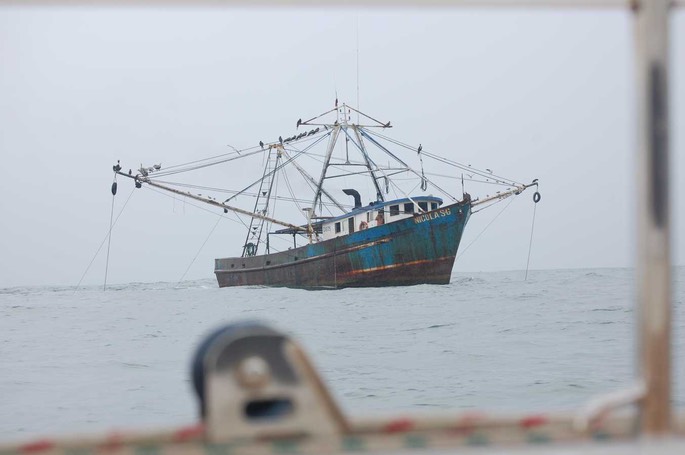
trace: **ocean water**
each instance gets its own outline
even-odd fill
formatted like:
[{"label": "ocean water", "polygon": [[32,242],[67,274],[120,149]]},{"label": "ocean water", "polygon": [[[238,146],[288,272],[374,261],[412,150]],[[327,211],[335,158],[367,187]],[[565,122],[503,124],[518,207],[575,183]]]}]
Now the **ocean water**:
[{"label": "ocean water", "polygon": [[[204,335],[224,323],[259,319],[292,335],[304,346],[346,414],[354,416],[407,414],[413,412],[480,410],[498,412],[524,412],[578,409],[593,397],[631,384],[635,377],[634,348],[635,344],[634,271],[629,269],[531,271],[526,282],[523,272],[455,273],[450,285],[319,291],[261,288],[218,289],[213,279],[181,283],[139,283],[82,289],[46,287],[0,289],[0,441],[8,442],[41,436],[113,430],[161,428],[197,422],[197,409],[189,374],[192,353]],[[685,267],[674,269],[674,315],[675,405],[685,407],[685,353],[683,312]]]}]

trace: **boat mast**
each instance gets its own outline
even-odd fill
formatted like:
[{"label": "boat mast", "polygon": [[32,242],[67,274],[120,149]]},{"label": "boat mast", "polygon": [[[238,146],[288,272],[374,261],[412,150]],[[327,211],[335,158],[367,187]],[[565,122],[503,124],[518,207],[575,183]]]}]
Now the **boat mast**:
[{"label": "boat mast", "polygon": [[[309,173],[296,163],[296,161],[291,159],[289,154],[284,151],[285,155],[289,159],[291,164],[299,171],[301,175],[311,183],[317,185],[316,181]],[[327,191],[321,186],[320,190],[322,194],[329,198],[330,201],[340,210],[344,212],[346,209]]]},{"label": "boat mast", "polygon": [[376,196],[378,201],[384,201],[384,198],[382,192],[378,183],[376,175],[372,166],[373,163],[368,155],[361,136],[359,132],[359,125],[352,125],[352,128],[358,140],[358,144],[356,144],[360,150],[365,161],[367,169],[368,169],[371,175],[372,180],[376,189],[377,194]]},{"label": "boat mast", "polygon": [[[349,115],[353,111],[375,123],[372,127],[387,128],[391,127],[389,122],[383,123],[359,111],[344,104],[340,108],[336,99],[336,106],[332,109],[318,116],[305,121],[298,120],[297,125],[322,125],[331,130],[331,138],[326,153],[322,170],[321,175],[318,181],[314,199],[308,217],[311,226],[311,220],[315,215],[315,209],[321,198],[322,193],[331,198],[323,189],[323,184],[327,177],[327,173],[335,146],[337,142],[340,132],[343,131],[347,140],[350,140],[359,150],[363,158],[365,165],[376,190],[376,197],[378,201],[384,201],[383,193],[379,184],[377,174],[379,168],[370,157],[362,139],[363,132],[360,125],[353,124],[349,123]],[[314,121],[332,112],[336,111],[337,119],[333,125],[325,123],[317,123]],[[353,139],[348,130],[353,129],[356,140]],[[340,208],[340,204],[335,203]]]},{"label": "boat mast", "polygon": [[323,184],[326,177],[327,170],[330,164],[331,157],[341,129],[340,125],[337,121],[333,126],[333,129],[325,157],[321,175],[318,181],[314,199],[312,203],[311,209],[308,213],[308,225],[311,229],[311,220],[315,213],[316,207],[321,197]]},{"label": "boat mast", "polygon": [[[283,145],[275,145],[269,147],[268,153],[253,212],[257,214],[267,215],[270,201],[275,180],[275,174],[284,150]],[[252,216],[244,244],[241,257],[256,255],[258,251],[264,226],[267,221],[260,217]]]}]

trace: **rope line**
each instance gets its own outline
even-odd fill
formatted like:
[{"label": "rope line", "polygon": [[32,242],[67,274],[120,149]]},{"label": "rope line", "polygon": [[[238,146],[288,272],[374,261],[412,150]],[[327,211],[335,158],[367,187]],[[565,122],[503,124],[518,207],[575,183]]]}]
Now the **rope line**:
[{"label": "rope line", "polygon": [[515,200],[512,198],[485,227],[476,237],[472,242],[468,245],[457,255],[456,259],[460,258],[464,254],[482,235],[489,227],[511,204]]},{"label": "rope line", "polygon": [[75,294],[93,263],[103,246],[105,242],[108,238],[112,228],[115,226],[119,218],[123,212],[135,190],[135,188],[133,188],[126,201],[124,205],[117,216],[113,224],[111,224],[107,234],[106,234],[93,257],[87,267],[77,284],[74,290],[74,294]]},{"label": "rope line", "polygon": [[178,279],[177,287],[179,286],[194,263],[199,255],[223,217],[219,215],[216,222],[194,257],[179,280]]},{"label": "rope line", "polygon": [[527,279],[529,269],[529,265],[531,253],[533,237],[534,228],[537,203],[535,203],[534,206],[534,210],[531,228],[531,231],[529,244],[529,248],[525,274],[524,281],[528,280]]},{"label": "rope line", "polygon": [[112,199],[110,219],[110,223],[108,235],[108,243],[106,261],[105,274],[103,287],[103,291],[106,291],[106,286],[108,273],[109,255],[110,257],[111,239],[112,229],[115,198],[115,194],[113,194]]}]

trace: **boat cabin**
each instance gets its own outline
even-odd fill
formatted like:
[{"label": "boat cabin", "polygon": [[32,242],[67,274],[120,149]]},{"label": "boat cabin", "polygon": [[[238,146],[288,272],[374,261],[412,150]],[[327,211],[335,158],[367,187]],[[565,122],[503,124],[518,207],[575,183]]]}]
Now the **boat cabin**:
[{"label": "boat cabin", "polygon": [[372,228],[387,223],[391,223],[414,216],[414,214],[427,212],[438,209],[443,203],[441,198],[430,196],[420,196],[418,197],[408,198],[379,202],[373,202],[366,206],[356,208],[349,213],[322,221],[321,226],[321,239],[326,240],[350,234],[357,231]]}]

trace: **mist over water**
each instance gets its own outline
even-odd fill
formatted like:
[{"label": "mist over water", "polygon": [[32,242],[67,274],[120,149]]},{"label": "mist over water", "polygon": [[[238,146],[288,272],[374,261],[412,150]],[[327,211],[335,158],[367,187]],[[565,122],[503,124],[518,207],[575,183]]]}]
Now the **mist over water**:
[{"label": "mist over water", "polygon": [[[42,435],[122,429],[158,428],[196,422],[197,411],[188,371],[192,355],[202,336],[218,326],[232,321],[262,320],[292,335],[304,345],[344,411],[352,416],[445,410],[528,411],[576,409],[597,395],[630,385],[634,379],[634,272],[628,268],[532,271],[525,282],[523,272],[455,273],[451,284],[326,291],[262,288],[218,289],[214,280],[173,283],[138,283],[81,289],[76,293],[69,287],[0,288],[0,440],[11,441]],[[675,402],[685,406],[682,313],[685,267],[674,268],[674,318]]]}]

